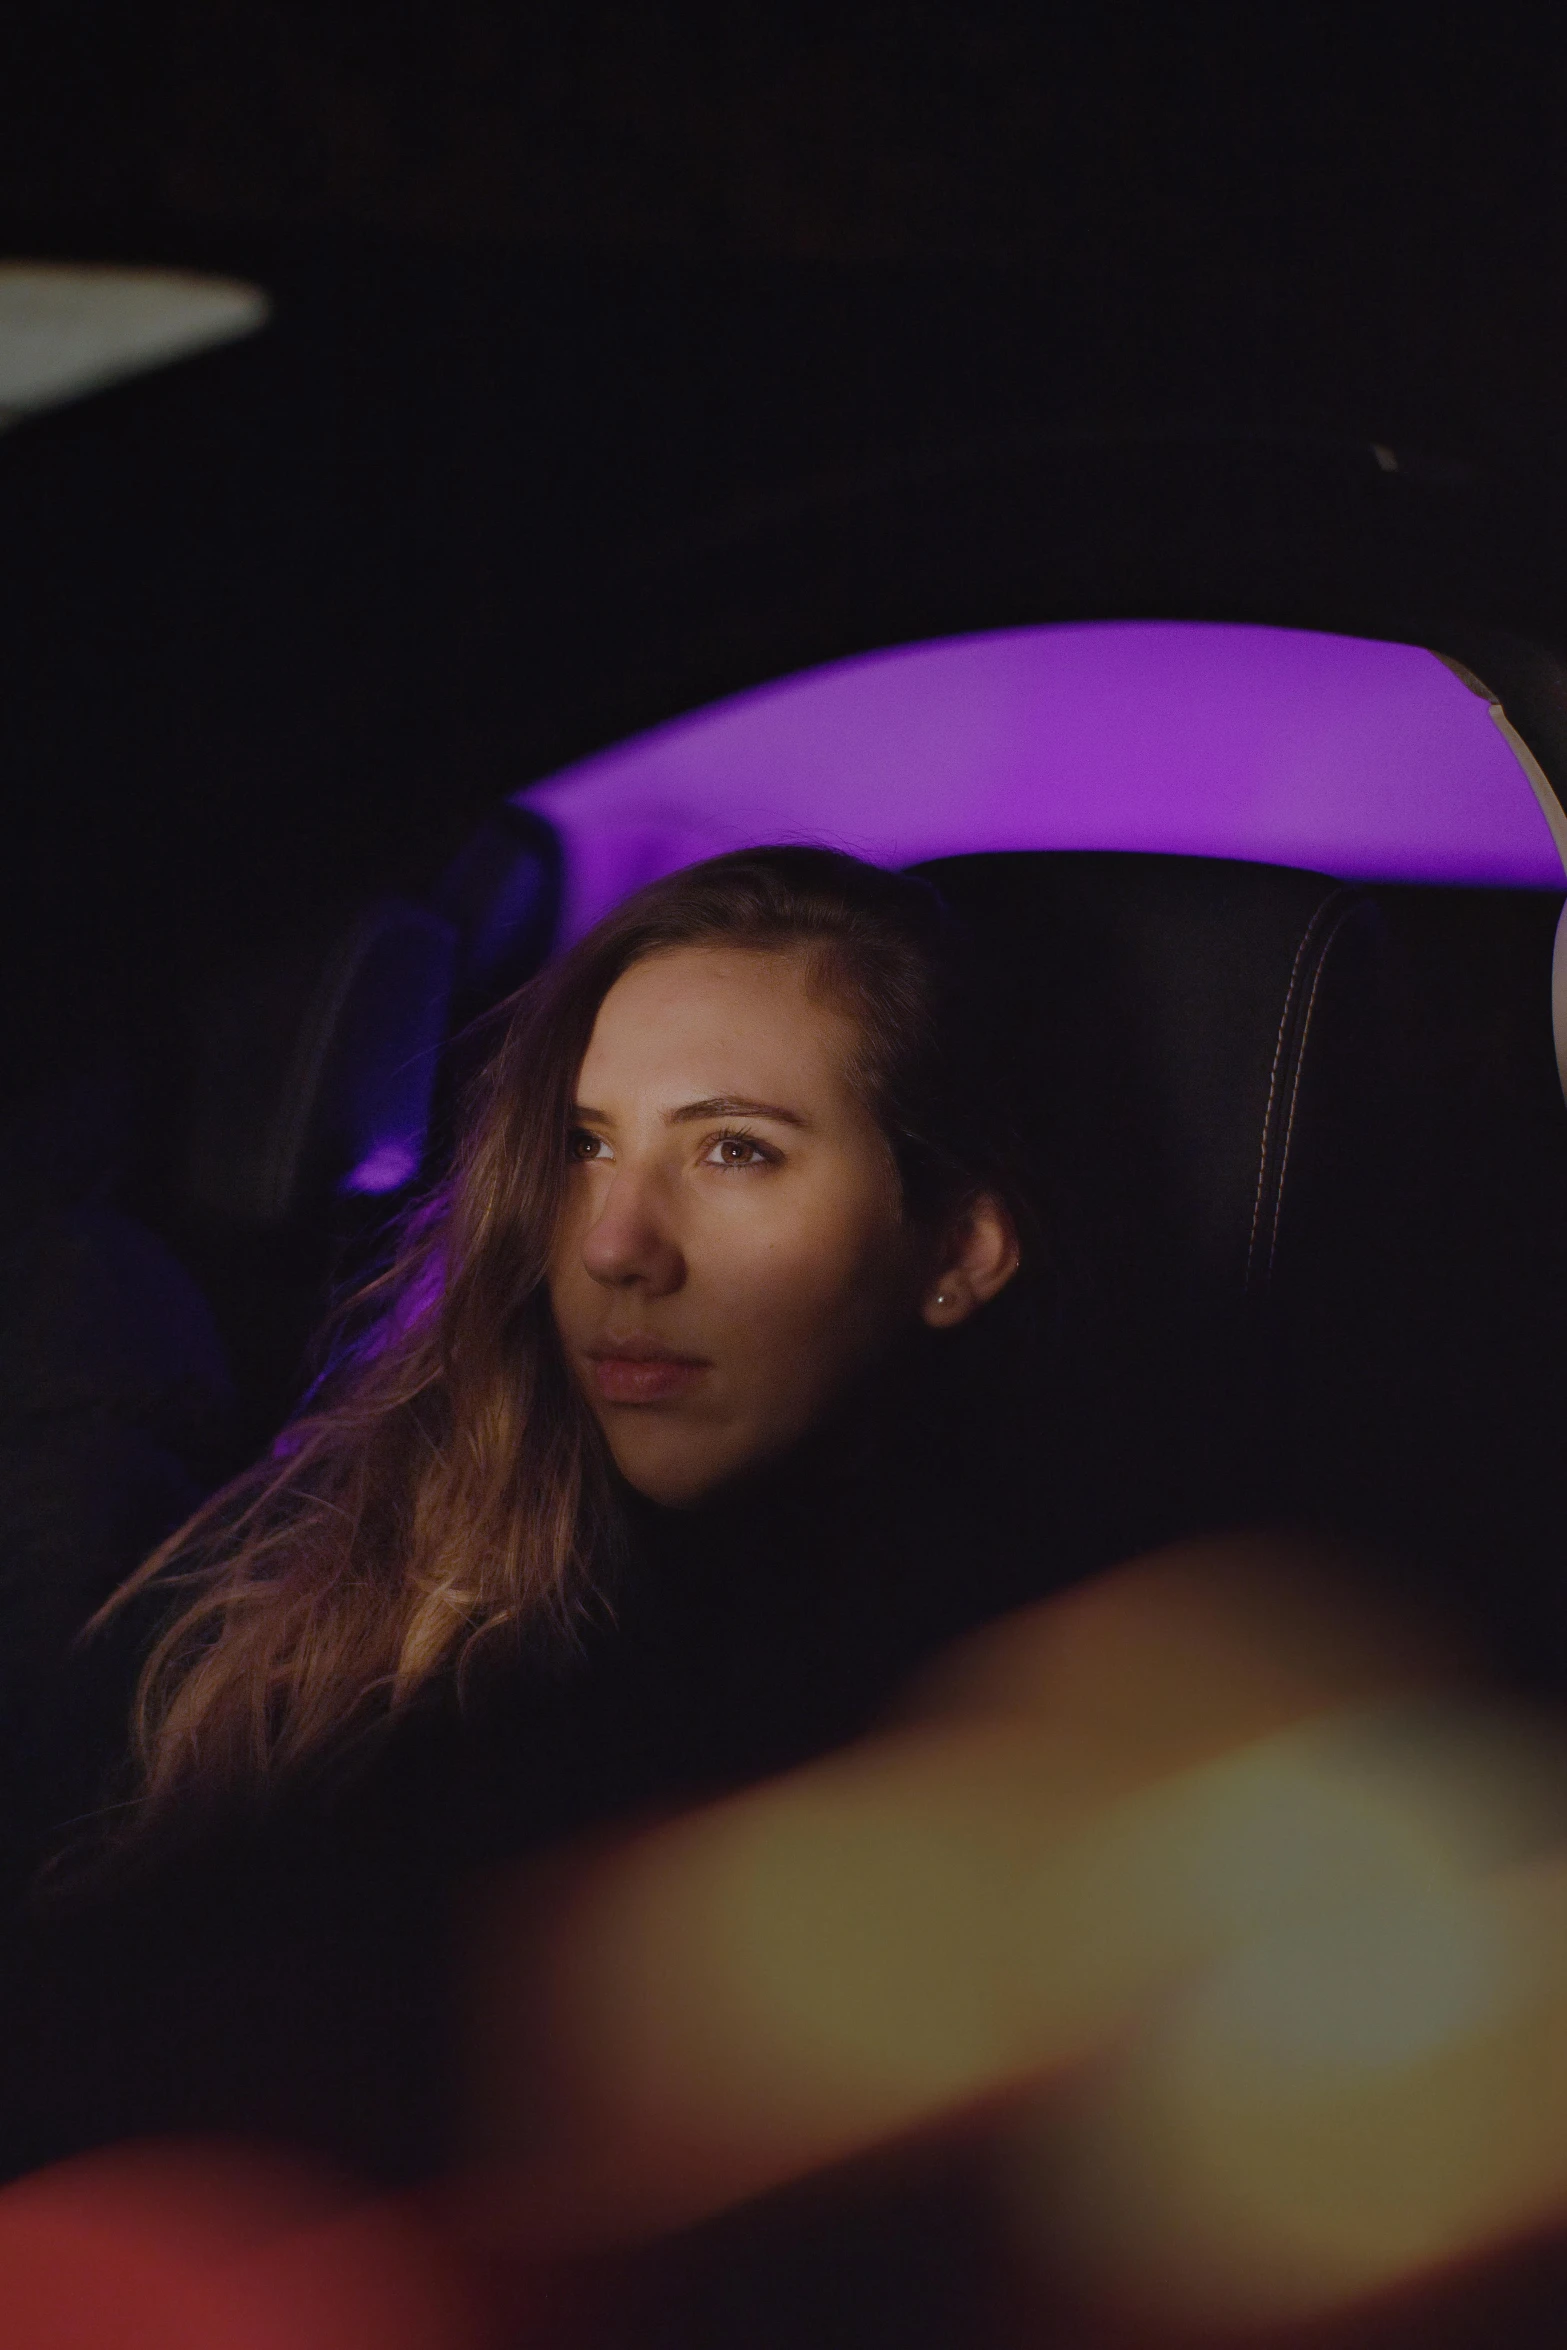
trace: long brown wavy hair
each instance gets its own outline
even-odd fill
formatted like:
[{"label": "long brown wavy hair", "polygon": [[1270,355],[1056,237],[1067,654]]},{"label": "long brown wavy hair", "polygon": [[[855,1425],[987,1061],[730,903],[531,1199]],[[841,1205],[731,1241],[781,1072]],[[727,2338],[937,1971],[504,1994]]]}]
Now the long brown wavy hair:
[{"label": "long brown wavy hair", "polygon": [[215,1495],[123,1584],[87,1629],[102,1625],[138,1594],[177,1594],[143,1664],[132,1707],[133,1823],[264,1793],[396,1715],[446,1673],[461,1691],[477,1654],[505,1642],[572,1642],[617,1540],[617,1482],[596,1424],[567,1369],[551,1320],[546,1279],[566,1181],[569,1109],[599,1007],[618,977],[646,956],[694,944],[806,952],[815,985],[854,1013],[860,1037],[853,1072],[893,1151],[909,1217],[934,1220],[983,1187],[1022,1210],[956,930],[933,888],[827,849],[796,846],[739,851],[680,871],[632,896],[490,1018],[495,1040],[471,1087],[449,1176],[408,1216],[390,1266],[344,1309],[327,1375],[263,1461]]}]

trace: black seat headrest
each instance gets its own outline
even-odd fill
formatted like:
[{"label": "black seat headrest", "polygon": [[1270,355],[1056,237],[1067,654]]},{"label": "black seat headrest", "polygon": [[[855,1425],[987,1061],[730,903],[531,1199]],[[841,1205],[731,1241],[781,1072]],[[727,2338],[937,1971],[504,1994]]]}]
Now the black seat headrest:
[{"label": "black seat headrest", "polygon": [[999,1041],[1000,1082],[1010,1082],[1047,1248],[1036,1359],[1021,1374],[1053,1479],[1074,1489],[1083,1550],[1105,1558],[1205,1523],[1267,1511],[1273,1501],[1269,1392],[1294,1306],[1321,1317],[1326,1287],[1356,1301],[1383,1225],[1381,1123],[1387,1107],[1379,909],[1365,892],[1312,872],[1224,860],[1106,852],[1019,852],[944,859],[920,867],[972,932]]},{"label": "black seat headrest", "polygon": [[1361,890],[1308,871],[1227,860],[1106,852],[1033,852],[949,858],[921,867],[976,937],[995,1012],[1018,1075],[1020,1111],[1049,1197],[1158,1256],[1168,1273],[1216,1305],[1267,1294],[1284,1272],[1312,1185],[1343,1153],[1343,1135],[1324,1128],[1329,1109],[1339,1115],[1377,1040],[1374,983],[1381,925],[1374,900]]}]

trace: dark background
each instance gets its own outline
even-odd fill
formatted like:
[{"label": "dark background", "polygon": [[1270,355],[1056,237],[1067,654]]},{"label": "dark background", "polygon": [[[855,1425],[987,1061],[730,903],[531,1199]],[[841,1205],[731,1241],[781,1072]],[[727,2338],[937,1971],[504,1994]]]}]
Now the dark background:
[{"label": "dark background", "polygon": [[1567,191],[1558,60],[1541,35],[1449,6],[1353,15],[1035,6],[600,5],[344,0],[57,0],[0,17],[0,250],[191,264],[249,275],[272,293],[276,321],[261,337],[31,422],[0,438],[0,767],[8,809],[0,909],[16,976],[3,1067],[13,1092],[96,1050],[159,1048],[227,956],[318,906],[385,883],[421,887],[496,796],[639,724],[795,664],[933,629],[1122,612],[1211,613],[1442,635],[1498,622],[1546,638],[1563,627],[1561,414],[1567,395]]}]

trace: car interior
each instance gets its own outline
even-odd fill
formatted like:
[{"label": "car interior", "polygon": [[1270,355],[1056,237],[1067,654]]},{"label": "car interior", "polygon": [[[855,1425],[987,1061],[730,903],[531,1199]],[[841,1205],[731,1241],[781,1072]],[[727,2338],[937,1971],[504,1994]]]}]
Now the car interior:
[{"label": "car interior", "polygon": [[[1567,490],[1559,95],[1535,21],[1357,20],[1024,8],[387,7],[356,0],[27,8],[1,28],[0,277],[0,932],[11,960],[0,1052],[0,1946],[13,2060],[0,2074],[0,2349],[319,2350],[1343,2350],[1567,2344],[1567,1522]],[[930,881],[970,940],[1032,1208],[1017,1279],[956,1328],[908,1329],[862,1419],[847,1410],[694,1521],[636,1497],[574,1530],[607,1539],[580,1646],[477,1644],[410,1692],[428,1633],[483,1631],[495,1574],[425,1576],[418,1538],[464,1497],[460,1444],[420,1483],[406,1558],[386,1549],[374,1449],[244,1557],[256,1583],[184,1625],[239,1634],[161,1724],[178,1802],[137,1806],[130,1697],[176,1577],[83,1636],[112,1594],[233,1479],[300,1452],[290,1429],[367,1332],[352,1307],[449,1175],[471,1094],[512,999],[633,890],[729,847],[819,841]],[[572,2235],[573,2022],[598,1970],[633,2025],[674,1985],[701,2081],[805,2108],[813,2061],[732,2058],[722,2005],[735,1949],[788,1983],[796,1945],[821,1992],[824,2105],[881,2063],[870,2018],[936,2083],[916,2125],[778,2175],[682,2222],[682,2080],[609,2028],[584,2031],[656,2194]],[[637,1934],[716,1817],[801,1792],[802,1853],[715,1947]],[[953,2017],[975,2040],[1070,1972],[1111,2020],[1084,2064],[1028,2038],[997,2095],[942,2105],[940,2029],[886,1959],[948,1967]],[[1317,1686],[1310,1624],[1269,1597],[1303,1560],[1335,1667],[1374,1621],[1393,1669]],[[1162,1703],[1219,1748],[1231,1667],[1242,1729],[1182,1822]],[[1206,1574],[1265,1620],[1267,1659],[1203,1650]],[[477,2073],[526,2154],[520,2197],[465,2112]],[[496,2006],[475,1998],[465,1956],[498,1890]],[[833,1784],[895,1765],[840,1838]],[[542,2013],[536,2085],[508,2056]],[[257,1768],[225,1779],[230,1720]]]},{"label": "car interior", "polygon": [[[973,1428],[1000,1387],[1019,1397],[1005,1510],[1025,1551],[1012,1591],[1023,1599],[1182,1534],[1245,1523],[1297,1524],[1357,1545],[1417,1600],[1442,1604],[1515,1686],[1559,1698],[1567,1684],[1559,1547],[1564,1511],[1567,1116],[1552,1009],[1553,956],[1567,883],[1522,877],[1416,878],[1257,855],[1051,843],[1047,810],[1030,845],[971,847],[957,824],[948,853],[917,858],[975,939],[1016,1097],[1047,1260],[1027,1312],[999,1303],[970,1332]],[[68,1725],[40,1720],[25,1677],[191,1502],[264,1448],[310,1386],[313,1336],[327,1307],[381,1260],[399,1212],[440,1176],[488,1016],[571,936],[572,839],[536,788],[497,806],[425,886],[322,907],[219,975],[182,1039],[124,1180],[103,1183],[89,1098],[79,1145],[57,1100],[31,1212],[13,1218],[11,1244],[39,1336],[19,1414],[87,1412],[97,1449],[72,1456],[84,1513],[72,1578],[49,1580],[59,1530],[43,1530],[12,1584],[15,1767],[69,1786]],[[866,2308],[899,2311],[907,2340],[959,2339],[964,2281],[980,2260],[945,2189],[925,2200],[903,2180],[896,2203],[847,2244],[833,2221],[807,2258],[785,2212],[718,2231],[718,2257],[682,2303],[687,2350],[773,2310],[778,2340],[851,2338]],[[1486,679],[1551,791],[1567,780],[1567,672],[1549,653],[1502,639],[1433,647]],[[674,809],[664,853],[700,836]],[[108,1493],[122,1496],[112,1526],[92,1515]]]},{"label": "car interior", "polygon": [[[1177,1534],[1260,1518],[1309,1524],[1367,1545],[1419,1591],[1452,1599],[1516,1674],[1553,1687],[1566,1666],[1555,1563],[1567,1483],[1558,1443],[1567,1252],[1558,1205],[1567,1168],[1567,1120],[1551,1034],[1551,955],[1564,889],[1355,879],[1255,859],[1046,847],[945,856],[922,865],[981,943],[996,1019],[1018,1073],[1020,1112],[1049,1251],[1045,1310],[1030,1321],[998,1313],[989,1339],[1050,1441],[1017,1462],[1019,1525],[1028,1524],[1028,1478],[1050,1478],[1053,1518],[1075,1560],[1101,1564]],[[375,1262],[398,1207],[437,1175],[485,1014],[542,963],[561,933],[563,843],[524,793],[495,811],[423,899],[378,898],[231,976],[206,1007],[169,1149],[132,1207],[147,1249],[167,1251],[170,1286],[206,1301],[198,1385],[213,1389],[214,1333],[234,1389],[227,1441],[235,1462],[265,1443],[309,1383],[309,1337],[330,1299]],[[1556,765],[1539,676],[1527,705],[1540,761]]]},{"label": "car interior", "polygon": [[[960,852],[921,863],[975,939],[1008,1064],[1046,1245],[1039,1309],[979,1316],[966,1369],[977,1421],[1001,1386],[1024,1401],[1009,1421],[1020,1597],[1188,1532],[1248,1522],[1301,1525],[1358,1545],[1417,1602],[1442,1604],[1515,1687],[1558,1700],[1567,1684],[1559,1545],[1565,1514],[1567,1116],[1552,1024],[1553,950],[1567,887],[1355,878],[1249,858],[1047,846]],[[496,810],[425,893],[354,904],[232,971],[206,1004],[159,1147],[114,1201],[78,1198],[33,1267],[42,1369],[58,1402],[86,1384],[104,1430],[88,1482],[137,1496],[122,1523],[81,1546],[87,1568],[116,1572],[200,1490],[266,1443],[309,1384],[311,1335],[331,1298],[376,1262],[399,1209],[441,1172],[457,1101],[490,1013],[562,940],[566,848],[526,793]],[[865,2185],[840,2208],[808,2185],[677,2242],[662,2284],[686,2350],[730,2340],[864,2340],[964,2340],[989,2238],[962,2195],[904,2163],[882,2197]],[[1507,706],[1547,775],[1567,773],[1549,723],[1551,678],[1520,663]],[[77,1583],[36,1593],[16,1654],[62,1639],[94,1596]],[[23,1706],[23,1765],[69,1774]],[[127,1472],[107,1432],[117,1418],[155,1432]]]}]

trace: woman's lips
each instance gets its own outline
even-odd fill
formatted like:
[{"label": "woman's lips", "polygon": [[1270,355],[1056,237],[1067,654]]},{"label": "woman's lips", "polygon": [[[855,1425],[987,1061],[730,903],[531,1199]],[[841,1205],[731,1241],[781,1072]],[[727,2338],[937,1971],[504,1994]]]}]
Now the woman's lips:
[{"label": "woman's lips", "polygon": [[588,1358],[592,1380],[602,1400],[614,1404],[646,1404],[670,1400],[687,1392],[712,1367],[703,1360],[666,1355],[595,1353]]}]

